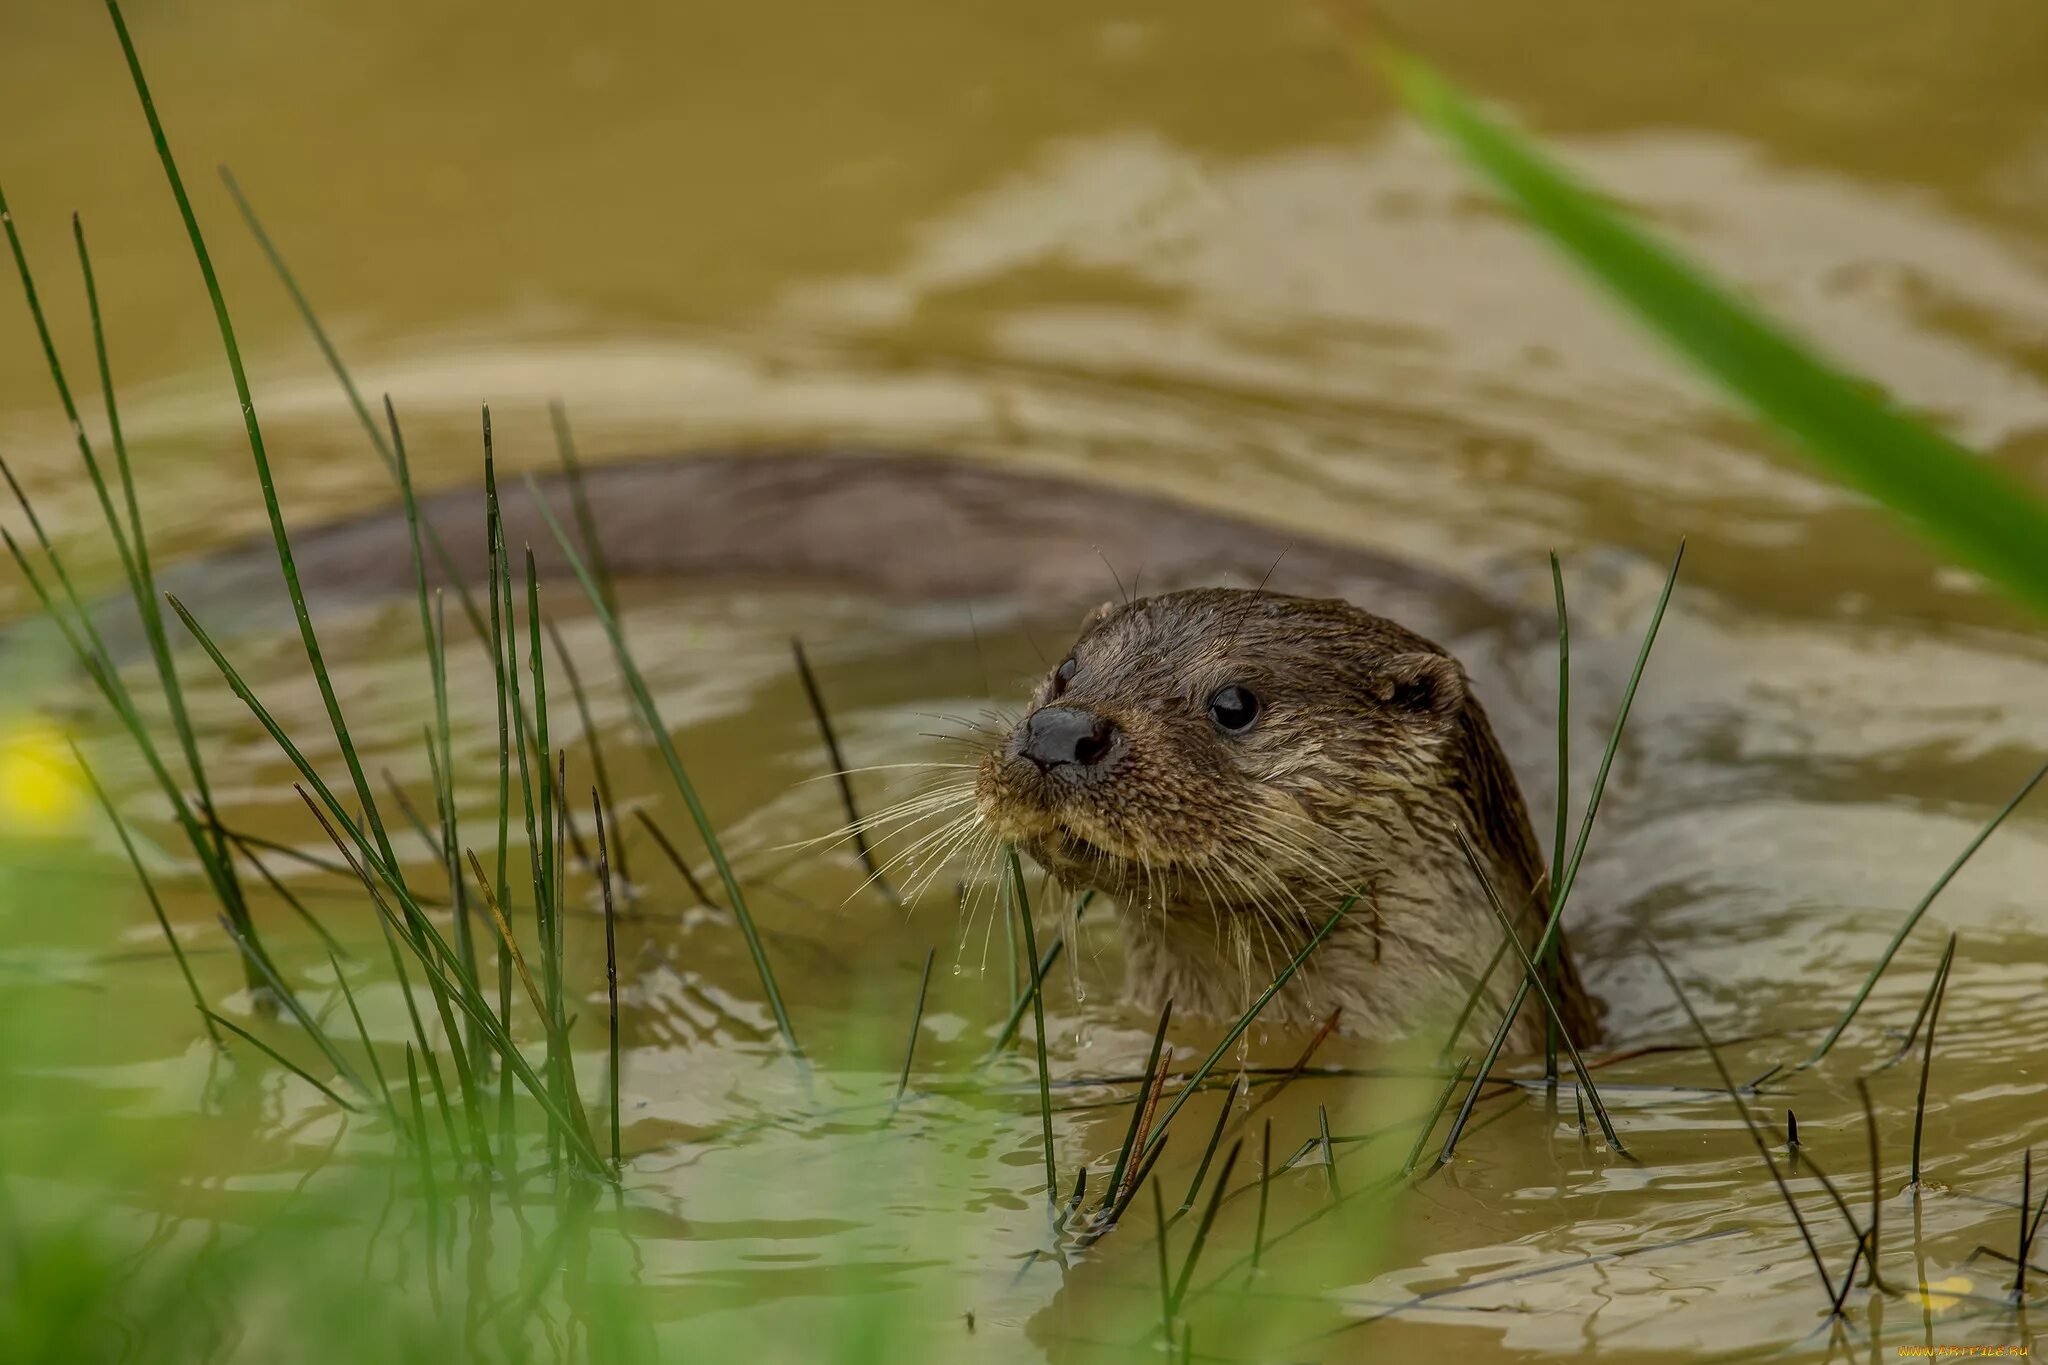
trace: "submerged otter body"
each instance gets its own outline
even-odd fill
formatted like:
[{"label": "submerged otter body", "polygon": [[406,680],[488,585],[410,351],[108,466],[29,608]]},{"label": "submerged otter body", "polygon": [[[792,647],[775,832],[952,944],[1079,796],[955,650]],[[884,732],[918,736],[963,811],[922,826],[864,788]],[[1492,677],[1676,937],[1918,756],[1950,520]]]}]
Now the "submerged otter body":
[{"label": "submerged otter body", "polygon": [[[1232,1015],[1352,892],[1359,902],[1265,1017],[1304,1020],[1342,1004],[1347,1029],[1376,1036],[1404,1032],[1463,999],[1501,941],[1497,923],[1455,843],[1454,826],[1466,829],[1526,941],[1535,937],[1543,866],[1517,786],[1460,664],[1392,617],[1444,638],[1496,636],[1510,614],[1465,584],[1367,550],[1144,493],[963,459],[854,448],[679,454],[592,467],[582,481],[604,558],[615,575],[737,584],[814,584],[908,600],[995,600],[1037,612],[1076,612],[1101,597],[1112,568],[1164,589],[1270,582],[1274,592],[1172,592],[1099,613],[1075,648],[1067,678],[1048,679],[1019,732],[982,774],[981,814],[1062,878],[1120,899],[1134,999],[1196,1015]],[[413,548],[404,516],[391,509],[293,532],[297,571],[314,611],[411,592]],[[258,543],[172,568],[161,582],[209,625],[289,619],[271,546]],[[567,568],[533,494],[575,535],[569,488],[555,476],[500,485],[508,544],[530,543],[543,577]],[[483,499],[472,487],[420,499],[420,516],[445,542],[457,579],[486,579]],[[1208,714],[1218,691],[1241,688],[1258,714],[1239,735]],[[1557,984],[1575,1033],[1590,1035],[1593,1014],[1565,955]],[[1493,1021],[1520,974],[1512,957],[1492,977]],[[132,613],[114,607],[102,620],[111,640],[136,642]],[[1532,999],[1511,1041],[1531,1045],[1542,1021]],[[430,582],[448,577],[429,554]]]}]

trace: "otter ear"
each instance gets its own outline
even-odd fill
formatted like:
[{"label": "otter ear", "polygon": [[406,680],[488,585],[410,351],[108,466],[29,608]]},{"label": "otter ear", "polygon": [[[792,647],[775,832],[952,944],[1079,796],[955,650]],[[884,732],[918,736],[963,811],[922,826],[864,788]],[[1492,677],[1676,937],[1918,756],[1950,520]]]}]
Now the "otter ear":
[{"label": "otter ear", "polygon": [[1461,710],[1467,695],[1467,685],[1461,666],[1449,656],[1417,652],[1387,658],[1367,684],[1376,700],[1420,718],[1445,724]]},{"label": "otter ear", "polygon": [[1081,622],[1077,638],[1084,636],[1115,611],[1118,604],[1115,600],[1105,600],[1086,613]]}]

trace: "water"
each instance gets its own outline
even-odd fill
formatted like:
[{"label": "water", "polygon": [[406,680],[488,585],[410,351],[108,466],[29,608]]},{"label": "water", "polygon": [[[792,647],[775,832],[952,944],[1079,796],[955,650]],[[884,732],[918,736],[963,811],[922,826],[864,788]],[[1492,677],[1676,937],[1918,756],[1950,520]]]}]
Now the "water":
[{"label": "water", "polygon": [[[501,458],[516,469],[552,459],[545,401],[567,401],[588,459],[727,441],[833,437],[959,450],[1150,488],[1385,548],[1548,609],[1545,550],[1565,555],[1587,734],[1604,726],[1672,545],[1689,536],[1687,563],[1575,899],[1577,952],[1620,1049],[1688,1038],[1642,943],[1654,934],[1745,1079],[1805,1053],[1934,876],[2048,750],[2042,644],[2015,614],[1727,412],[1602,306],[1336,57],[1314,16],[1283,7],[1049,4],[991,12],[890,0],[844,15],[785,4],[704,13],[633,3],[590,16],[513,2],[479,25],[448,4],[313,5],[235,14],[138,6],[131,18],[222,266],[291,516],[307,521],[389,501],[390,486],[206,166],[231,163],[351,358],[363,388],[399,404],[422,484],[475,479],[477,404],[491,402]],[[1588,4],[1408,14],[1403,32],[1796,326],[2026,478],[2048,459],[2048,98],[2039,7]],[[1834,1344],[1806,1250],[1698,1053],[1649,1053],[1602,1072],[1634,1164],[1580,1146],[1570,1095],[1489,1102],[1456,1159],[1405,1202],[1392,1243],[1347,1254],[1312,1225],[1252,1285],[1289,1359],[1434,1354],[1867,1349],[1868,1289]],[[1014,1107],[935,1099],[915,1141],[933,1176],[878,1203],[845,1193],[876,1143],[821,1119],[747,1149],[714,1136],[794,1103],[742,944],[640,842],[629,847],[646,914],[622,926],[631,1191],[674,1219],[641,1240],[674,1314],[769,1322],[826,1267],[885,1267],[940,1322],[976,1311],[975,1349],[1023,1357],[1073,1355],[1091,1302],[1154,1294],[1150,1244],[1122,1233],[1066,1271],[1019,1261],[1043,1236],[1027,1068]],[[854,765],[947,757],[931,718],[1016,705],[1071,620],[984,622],[857,601],[647,589],[631,595],[635,647],[745,873],[805,1036],[835,1040],[888,1011],[886,1041],[819,1043],[829,1063],[888,1075],[927,947],[958,966],[934,973],[919,1075],[971,1065],[1008,1009],[1007,958],[983,894],[963,928],[943,887],[908,916],[858,894],[850,859],[777,852],[840,819],[785,641],[804,633]],[[227,543],[262,524],[208,317],[102,15],[48,3],[0,18],[0,169],[74,366],[90,359],[67,271],[66,210],[84,214],[160,555]],[[1810,1152],[1860,1211],[1868,1199],[1855,1075],[1881,1062],[1917,1006],[1947,929],[1961,931],[1923,1139],[1938,1195],[1903,1191],[1916,1062],[1878,1074],[1887,1279],[2004,1283],[1973,1246],[2009,1247],[2021,1152],[2044,1134],[2038,1041],[2048,1020],[2045,817],[2023,808],[1936,904],[1834,1059],[1755,1102],[1774,1126],[1794,1107]],[[329,649],[370,762],[415,783],[428,693],[405,603],[334,627]],[[23,318],[0,347],[0,443],[59,533],[88,556],[93,513]],[[1055,1076],[1126,1075],[1142,1066],[1150,1023],[1118,1008],[1115,936],[1100,913],[1084,920],[1072,988],[1046,994]],[[201,696],[225,806],[248,829],[314,847],[281,764],[230,696]],[[1319,1102],[1345,1134],[1400,1127],[1339,1164],[1402,1156],[1438,1083],[1399,1092],[1327,1079],[1290,1085],[1272,1105],[1276,1160],[1315,1132]],[[1490,701],[1549,838],[1551,643],[1536,630],[1479,644],[1504,680]],[[34,981],[169,997],[177,987],[142,906],[116,949],[14,951]],[[196,1104],[190,1030],[84,1046],[72,1085]],[[334,1133],[287,1107],[251,1113],[258,1137],[199,1158],[222,1182],[318,1166]],[[671,829],[685,822],[608,676],[592,698],[622,788]],[[2018,1342],[2010,1313],[1889,1300],[1885,1341]],[[317,734],[320,705],[281,639],[242,655],[289,726]],[[1114,1154],[1127,1107],[1061,1114],[1061,1169]],[[171,898],[207,980],[232,983],[232,953],[197,896]],[[458,716],[458,766],[476,794],[493,789],[495,732],[481,705]],[[1838,1280],[1851,1239],[1810,1179],[1801,1200]],[[1329,1200],[1314,1167],[1273,1182],[1287,1224]],[[1250,1246],[1235,1200],[1204,1263],[1221,1273]],[[579,920],[570,955],[601,1001],[601,939]],[[1306,1038],[1252,1037],[1246,1061],[1285,1067]],[[456,696],[489,698],[482,659],[455,656]],[[571,644],[600,654],[598,629],[556,592]],[[1375,1050],[1332,1040],[1317,1063],[1373,1066]],[[1220,1101],[1203,1099],[1180,1120],[1195,1146]],[[1176,1027],[1183,1062],[1215,1039]],[[1576,744],[1576,793],[1598,752]]]}]

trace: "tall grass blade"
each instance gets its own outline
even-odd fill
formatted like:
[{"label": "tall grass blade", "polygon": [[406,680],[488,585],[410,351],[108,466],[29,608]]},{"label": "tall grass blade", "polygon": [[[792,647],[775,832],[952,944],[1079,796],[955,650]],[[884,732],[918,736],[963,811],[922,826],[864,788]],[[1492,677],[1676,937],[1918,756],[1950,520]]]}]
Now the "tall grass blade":
[{"label": "tall grass blade", "polygon": [[[1570,719],[1569,687],[1570,679],[1569,619],[1559,556],[1553,549],[1549,556],[1558,628],[1557,770],[1555,800],[1555,833],[1550,868],[1553,879],[1563,865],[1567,838],[1570,778],[1569,755]],[[1546,1019],[1545,1040],[1545,1077],[1554,1082],[1558,1075],[1557,1046],[1559,1028],[1555,1017]],[[1557,964],[1555,949],[1542,960],[1545,968],[1554,974]],[[1555,890],[1555,882],[1547,879],[1549,889]]]},{"label": "tall grass blade", "polygon": [[[93,269],[80,218],[72,215],[73,234],[87,301],[103,405],[127,514],[127,532],[125,536],[66,385],[39,308],[29,296],[46,355],[131,590],[177,738],[202,809],[214,809],[211,787],[185,700],[181,679],[170,651],[130,458],[121,422]],[[232,864],[215,830],[215,853],[231,895],[226,909],[245,934],[255,936]],[[27,289],[28,270],[9,220],[6,228]],[[0,203],[0,218],[5,216],[4,203]]]},{"label": "tall grass blade", "polygon": [[1485,115],[1473,101],[1421,59],[1383,43],[1368,51],[1413,116],[1447,140],[1534,225],[1684,358],[1796,443],[1827,473],[1891,508],[1941,548],[2038,612],[2048,613],[2048,503],[1997,466],[1869,394],[1866,386],[1834,367],[1626,219],[1516,133]]},{"label": "tall grass blade", "polygon": [[1155,1183],[1153,1190],[1155,1213],[1155,1246],[1158,1268],[1163,1340],[1170,1347],[1174,1339],[1174,1310],[1173,1281],[1169,1266],[1167,1238],[1167,1222],[1164,1211],[1163,1200],[1159,1187]]},{"label": "tall grass blade", "polygon": [[1210,1138],[1204,1150],[1183,1201],[1173,1216],[1174,1222],[1192,1209],[1206,1176],[1214,1154],[1220,1143],[1242,1084],[1242,1080],[1234,1080],[1224,1097]]},{"label": "tall grass blade", "polygon": [[397,869],[372,793],[328,673],[298,577],[258,417],[224,295],[117,0],[105,0],[160,161],[182,219],[212,307],[242,413],[245,432],[257,474],[278,559],[308,661],[357,796],[386,863]]},{"label": "tall grass blade", "polygon": [[1336,1165],[1335,1153],[1328,1121],[1327,1105],[1318,1104],[1318,1140],[1322,1150],[1327,1179],[1328,1192],[1333,1206],[1341,1201],[1342,1196]]},{"label": "tall grass blade", "polygon": [[[611,1159],[615,1168],[621,1164],[619,997],[616,934],[616,915],[604,808],[599,792],[592,791],[594,826],[597,849],[597,876],[602,891],[605,931],[608,1014],[609,1075],[608,1093],[610,1116]],[[930,963],[928,957],[926,974],[928,980]]]},{"label": "tall grass blade", "polygon": [[[509,900],[509,848],[511,736],[509,688],[513,677],[505,662],[511,602],[501,599],[504,552],[501,508],[497,489],[489,408],[482,408],[482,443],[485,491],[485,528],[490,581],[488,637],[492,654],[498,740],[498,771],[495,872],[495,896],[486,895],[495,907]],[[496,955],[498,967],[498,1014],[501,1028],[509,1032],[511,1020],[512,940],[500,914],[500,937]],[[504,1162],[511,1163],[513,1111],[510,1073],[501,1069],[499,1079],[499,1149]]]}]

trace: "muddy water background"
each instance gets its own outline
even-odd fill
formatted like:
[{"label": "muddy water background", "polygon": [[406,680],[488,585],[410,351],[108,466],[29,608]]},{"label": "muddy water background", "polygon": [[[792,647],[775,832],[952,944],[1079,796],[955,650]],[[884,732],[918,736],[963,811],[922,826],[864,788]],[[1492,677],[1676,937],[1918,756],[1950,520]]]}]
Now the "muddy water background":
[{"label": "muddy water background", "polygon": [[[1337,58],[1324,27],[1293,7],[1216,4],[957,6],[890,1],[862,6],[698,6],[136,5],[130,16],[221,261],[291,516],[307,521],[389,500],[389,483],[205,166],[231,163],[371,391],[394,395],[427,485],[475,478],[477,403],[492,402],[502,458],[532,468],[551,459],[545,400],[567,400],[589,459],[718,442],[840,437],[948,449],[1153,488],[1391,549],[1544,609],[1543,551],[1561,549],[1578,596],[1588,757],[1672,543],[1691,536],[1687,571],[1580,885],[1578,950],[1623,1042],[1685,1036],[1639,941],[1653,932],[1721,1035],[1771,1035],[1733,1049],[1738,1075],[1801,1055],[1938,870],[2048,749],[2048,670],[2035,632],[1868,510],[1804,473],[1608,314]],[[1887,387],[2030,479],[2048,479],[2048,28],[2038,6],[1571,4],[1393,8],[1413,39],[1762,300]],[[649,915],[628,932],[630,1187],[654,1211],[644,1274],[675,1321],[829,1318],[818,1291],[858,1265],[948,1332],[975,1309],[978,1351],[1063,1354],[1093,1296],[1153,1292],[1142,1239],[1077,1268],[1018,1267],[1041,1235],[1029,1101],[948,1109],[906,1145],[929,1177],[878,1202],[845,1194],[877,1141],[800,1123],[751,1145],[690,1139],[793,1104],[738,939],[635,848]],[[1365,1234],[1325,1222],[1324,1245],[1258,1286],[1290,1359],[1453,1349],[1649,1355],[1828,1343],[1804,1250],[1724,1104],[1701,1057],[1680,1053],[1618,1066],[1614,1106],[1640,1164],[1582,1152],[1568,1118],[1517,1101],[1404,1206],[1399,1243],[1370,1264],[1334,1252]],[[988,620],[802,595],[634,592],[634,638],[713,808],[768,889],[758,897],[800,1028],[843,1067],[889,1067],[854,1021],[908,1004],[926,946],[940,951],[925,1041],[934,1078],[981,1047],[1008,1000],[1002,933],[961,935],[943,894],[908,919],[850,890],[850,865],[775,852],[838,819],[785,650],[792,628],[811,640],[856,764],[950,756],[922,734],[1018,696],[1067,622]],[[144,494],[164,555],[230,542],[262,521],[211,324],[101,13],[31,0],[0,13],[0,169],[75,366],[90,360],[64,269],[70,208],[91,233]],[[1809,1143],[1854,1203],[1868,1200],[1852,1077],[1889,1053],[1950,927],[1963,933],[1928,1110],[1923,1273],[1996,1298],[2002,1276],[1962,1260],[1979,1240],[2008,1248],[2021,1151],[2048,1126],[2039,1040],[2048,1029],[2048,817],[2023,809],[1938,903],[1837,1058],[1759,1105],[1798,1108]],[[402,610],[334,623],[340,685],[374,760],[417,784],[426,691]],[[91,509],[19,310],[0,342],[0,443],[65,542],[92,556]],[[1114,937],[1096,923],[1049,1021],[1056,1073],[1077,1079],[1137,1069],[1145,1024],[1117,1008]],[[1542,830],[1549,830],[1551,654],[1540,628],[1477,642]],[[310,844],[281,766],[227,696],[202,702],[240,822]],[[180,1034],[82,1041],[77,1087],[188,1098],[204,1061]],[[174,988],[137,905],[135,942],[112,956],[10,949],[19,966],[126,998]],[[1407,1120],[1428,1097],[1318,1081],[1269,1107],[1284,1152],[1313,1132],[1319,1101],[1355,1133]],[[1877,1078],[1891,1280],[1917,1281],[1902,1163],[1914,1080],[1905,1066]],[[333,1132],[297,1107],[214,1156],[222,1182],[316,1166]],[[1903,1340],[2018,1341],[2012,1317],[1894,1300],[1883,1315]],[[595,701],[628,785],[667,824],[682,813],[631,747],[631,714],[606,680]],[[256,639],[247,656],[303,734],[319,729],[289,641]],[[1062,1116],[1062,1169],[1115,1148],[1124,1109]],[[464,773],[484,810],[496,739],[481,706],[461,724]],[[234,971],[205,904],[172,904],[222,990]],[[1816,1190],[1802,1187],[1837,1276],[1851,1242]],[[1274,1184],[1297,1219],[1329,1199],[1313,1169]],[[1236,1209],[1221,1224],[1219,1270],[1248,1243]],[[595,653],[599,636],[557,591],[569,637]],[[1304,1040],[1272,1036],[1251,1060],[1286,1063]],[[487,697],[481,661],[457,659],[457,684]],[[1462,1286],[1325,1339],[1325,1328]],[[1865,1289],[1846,1341],[1868,1346]],[[1333,1044],[1323,1062],[1385,1060]]]}]

